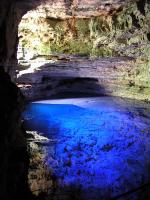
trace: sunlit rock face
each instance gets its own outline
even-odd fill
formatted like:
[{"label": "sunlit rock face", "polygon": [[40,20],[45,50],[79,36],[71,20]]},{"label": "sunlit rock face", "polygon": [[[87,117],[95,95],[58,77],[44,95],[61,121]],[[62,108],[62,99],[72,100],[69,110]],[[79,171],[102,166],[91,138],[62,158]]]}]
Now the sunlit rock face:
[{"label": "sunlit rock face", "polygon": [[34,18],[41,17],[49,17],[60,18],[64,19],[69,18],[73,16],[82,17],[86,17],[97,16],[105,14],[105,15],[113,12],[114,10],[114,12],[122,6],[124,6],[126,3],[131,1],[132,0],[120,1],[121,0],[113,1],[107,1],[91,0],[93,1],[87,0],[71,0],[73,1],[67,0],[48,0],[43,3],[41,0],[41,5],[37,7],[34,11],[30,11],[26,16],[27,17],[28,16],[29,17],[34,16]]},{"label": "sunlit rock face", "polygon": [[[107,91],[107,86],[111,81],[111,86],[108,93],[112,95],[123,96],[147,100],[150,100],[150,59],[149,55],[150,49],[150,39],[149,35],[150,25],[150,4],[146,1],[143,2],[139,1],[113,1],[112,3],[108,1],[73,1],[71,4],[70,1],[49,1],[43,4],[36,9],[29,12],[24,16],[19,26],[20,48],[24,48],[24,58],[29,59],[40,54],[47,55],[47,58],[56,61],[48,55],[52,53],[79,54],[90,57],[121,57],[123,56],[132,58],[134,61],[130,66],[130,70],[124,68],[123,70],[127,76],[123,76],[115,68],[111,72],[111,77],[106,73],[98,73],[99,78],[99,88],[105,84],[105,91]],[[80,72],[80,76],[90,77],[88,68],[87,74]],[[102,71],[108,68],[109,64],[109,58]],[[19,78],[19,83],[28,84],[26,79],[25,82]],[[33,96],[37,96],[37,92],[33,89],[32,92]],[[87,62],[87,66],[91,66],[91,70],[93,70],[92,66],[93,65]],[[40,85],[41,90],[47,86]],[[32,67],[31,63],[28,63],[28,66]],[[51,92],[47,91],[47,97]],[[45,72],[45,68],[43,68],[43,75]],[[51,71],[51,66],[49,69],[49,74]],[[32,76],[38,76],[38,73]],[[42,75],[42,67],[40,73]],[[97,73],[97,69],[95,69],[95,73]],[[47,77],[51,77],[50,73]],[[36,65],[37,61],[33,64]],[[70,68],[70,70],[75,71]]]},{"label": "sunlit rock face", "polygon": [[[112,25],[112,15],[115,15],[115,13],[130,1],[106,1],[92,1],[86,0],[77,1],[79,0],[70,1],[58,0],[54,1],[48,0],[50,1],[46,1],[36,8],[28,12],[23,17],[21,22],[19,26],[20,46],[25,47],[32,53],[32,51],[36,53],[48,53],[52,51],[60,52],[81,53],[88,53],[88,50],[95,48],[99,39],[95,37],[99,37],[97,31],[101,30],[103,32],[110,30]],[[96,43],[94,45],[94,39],[98,39]],[[82,40],[85,36],[86,40]],[[84,42],[87,45],[86,49]],[[101,26],[97,29],[97,28],[98,26]],[[81,46],[79,49],[79,44]]]},{"label": "sunlit rock face", "polygon": [[95,95],[102,95],[119,96],[126,97],[143,100],[150,100],[150,91],[149,87],[144,88],[140,85],[135,85],[135,78],[137,73],[139,69],[136,65],[136,60],[132,58],[127,57],[105,58],[93,59],[86,57],[72,56],[62,55],[59,56],[60,60],[50,63],[45,63],[45,61],[38,63],[31,63],[31,67],[26,70],[23,70],[18,74],[17,83],[28,100],[32,100],[48,98],[55,94],[64,93],[79,93]]}]

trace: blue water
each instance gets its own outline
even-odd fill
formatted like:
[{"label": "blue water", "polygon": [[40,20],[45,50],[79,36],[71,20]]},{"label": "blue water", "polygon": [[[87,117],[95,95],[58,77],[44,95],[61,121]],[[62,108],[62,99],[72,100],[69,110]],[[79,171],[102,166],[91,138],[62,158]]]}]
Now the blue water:
[{"label": "blue water", "polygon": [[69,99],[64,101],[53,101],[42,103],[31,103],[24,112],[25,124],[28,131],[37,131],[38,133],[47,137],[55,142],[47,146],[44,158],[44,163],[49,169],[53,170],[53,174],[60,180],[59,184],[63,187],[72,185],[81,189],[87,193],[89,199],[93,199],[100,198],[105,199],[116,196],[140,186],[143,184],[150,182],[150,111],[149,104],[113,98],[102,97],[104,98],[89,98],[81,99],[76,103],[72,103]]}]

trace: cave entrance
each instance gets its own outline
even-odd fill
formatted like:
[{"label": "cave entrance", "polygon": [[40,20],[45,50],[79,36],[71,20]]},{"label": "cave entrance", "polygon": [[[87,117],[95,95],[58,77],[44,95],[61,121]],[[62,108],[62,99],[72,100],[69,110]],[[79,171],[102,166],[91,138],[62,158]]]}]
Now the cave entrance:
[{"label": "cave entrance", "polygon": [[[88,64],[92,69],[91,57],[95,57],[111,55],[111,51],[109,48],[99,47],[99,39],[97,42],[97,32],[105,31],[110,28],[108,23],[105,22],[105,26],[102,26],[99,30],[98,24],[104,24],[105,17],[99,16],[95,17],[75,16],[66,11],[66,5],[59,10],[57,7],[57,14],[55,9],[42,5],[35,9],[26,13],[23,17],[19,25],[19,31],[18,35],[19,39],[18,51],[17,55],[19,64],[19,72],[17,82],[22,89],[23,92],[28,99],[33,100],[41,98],[47,98],[58,93],[68,93],[76,96],[87,95],[99,95],[104,94],[105,89],[98,79],[95,68],[92,68],[93,72],[90,71],[90,67],[87,69]],[[97,67],[96,61],[95,66]]]}]

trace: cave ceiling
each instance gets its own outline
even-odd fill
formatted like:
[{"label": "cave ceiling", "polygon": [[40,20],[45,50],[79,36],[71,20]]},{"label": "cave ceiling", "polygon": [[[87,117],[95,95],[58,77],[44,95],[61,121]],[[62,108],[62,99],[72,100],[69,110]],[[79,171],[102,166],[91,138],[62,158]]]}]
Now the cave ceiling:
[{"label": "cave ceiling", "polygon": [[[100,14],[111,14],[115,11],[119,9],[128,3],[138,1],[136,0],[91,0],[93,1],[89,0],[23,0],[25,1],[19,0],[8,0],[7,3],[13,3],[13,2],[17,4],[18,7],[25,11],[31,10],[41,5],[43,6],[50,7],[50,8],[53,7],[57,10],[57,5],[59,8],[59,4],[63,8],[64,5],[66,8],[66,10],[72,10],[76,11],[76,15],[78,15],[81,13],[79,12],[90,13],[92,16],[93,14],[94,13],[90,11],[92,10],[96,11]],[[3,0],[1,2],[3,5],[3,1],[6,5],[6,2]],[[71,14],[73,14],[72,11]]]}]

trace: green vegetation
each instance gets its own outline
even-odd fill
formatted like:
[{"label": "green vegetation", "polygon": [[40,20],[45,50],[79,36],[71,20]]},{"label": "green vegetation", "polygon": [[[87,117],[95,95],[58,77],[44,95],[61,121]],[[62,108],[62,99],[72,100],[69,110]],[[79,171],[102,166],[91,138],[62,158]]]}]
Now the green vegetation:
[{"label": "green vegetation", "polygon": [[77,53],[86,54],[90,56],[102,57],[113,56],[126,56],[126,55],[140,58],[145,56],[149,57],[149,43],[148,38],[150,27],[150,4],[145,4],[145,9],[144,14],[139,10],[136,3],[132,3],[132,4],[125,8],[114,16],[106,16],[94,17],[90,19],[79,19],[57,20],[40,18],[39,20],[35,21],[33,19],[26,22],[22,21],[19,28],[20,33],[23,37],[20,41],[20,45],[37,54],[47,54],[55,52],[62,53]]}]

